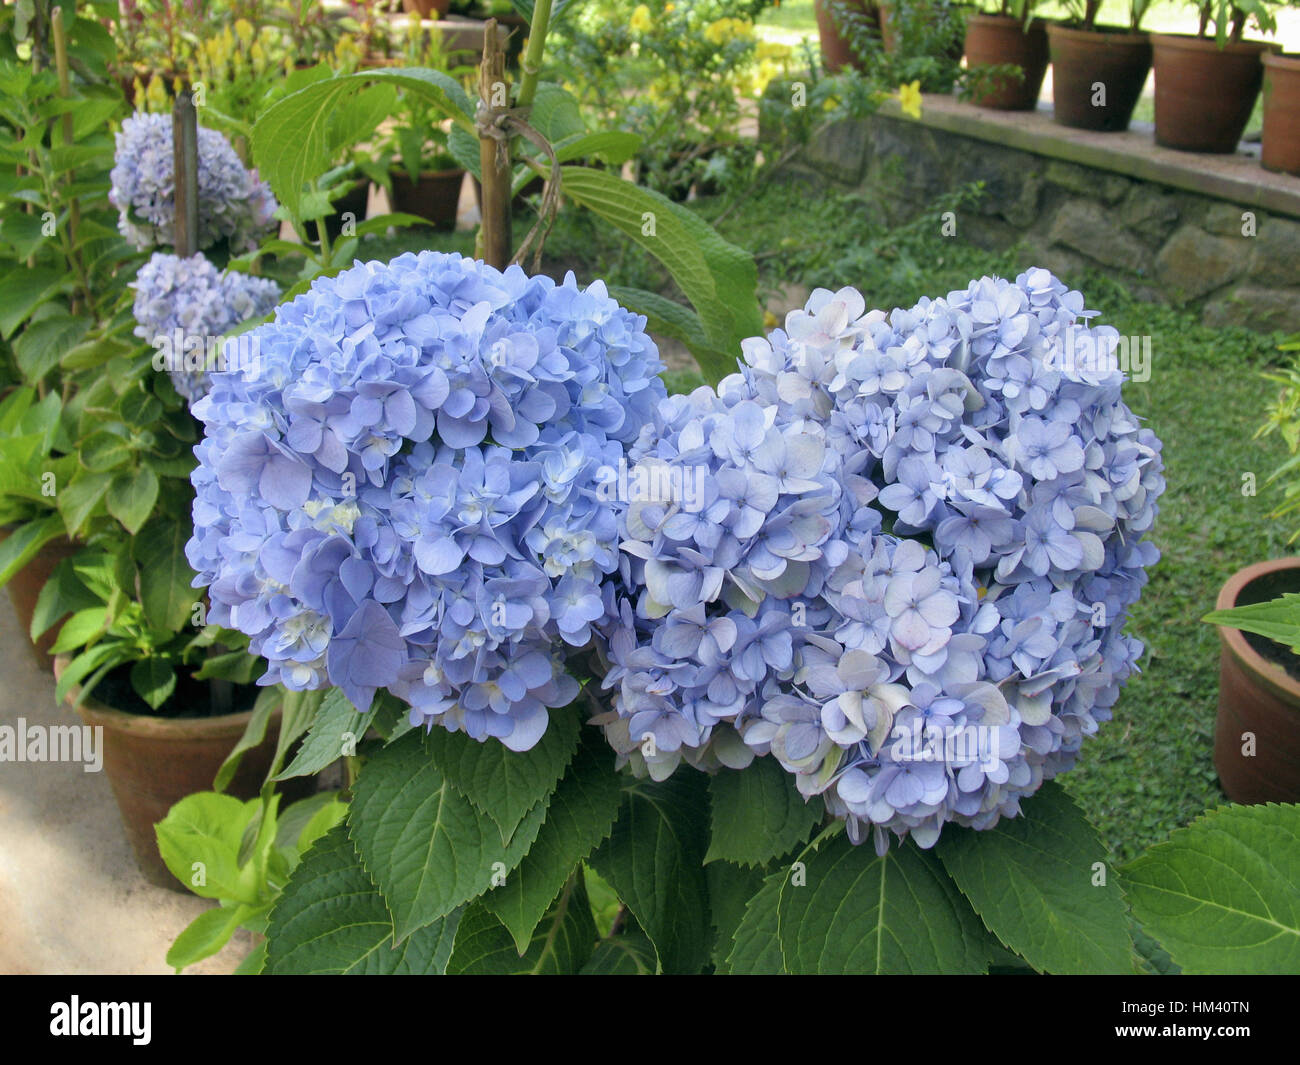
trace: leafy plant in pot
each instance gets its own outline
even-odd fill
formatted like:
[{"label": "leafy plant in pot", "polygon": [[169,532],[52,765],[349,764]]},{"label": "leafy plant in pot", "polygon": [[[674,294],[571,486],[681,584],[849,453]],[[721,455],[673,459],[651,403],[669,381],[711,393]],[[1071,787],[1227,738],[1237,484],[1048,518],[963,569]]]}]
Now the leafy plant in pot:
[{"label": "leafy plant in pot", "polygon": [[1052,66],[1055,121],[1065,126],[1102,131],[1125,131],[1151,68],[1151,47],[1148,35],[1140,29],[1140,23],[1150,5],[1150,0],[1131,0],[1128,28],[1095,25],[1102,0],[1069,0],[1069,21],[1047,25]]},{"label": "leafy plant in pot", "polygon": [[1235,152],[1260,92],[1264,69],[1260,58],[1279,47],[1271,42],[1243,39],[1248,24],[1265,34],[1276,31],[1273,0],[1197,0],[1199,29],[1197,35],[1151,34],[1155,75],[1155,137],[1157,144],[1179,150],[1223,154]]},{"label": "leafy plant in pot", "polygon": [[1048,39],[1044,21],[1032,17],[1037,0],[1002,0],[995,14],[972,13],[967,19],[965,45],[968,68],[973,73],[989,67],[987,86],[974,89],[974,101],[978,106],[1000,110],[1032,110],[1036,107],[1049,60]]},{"label": "leafy plant in pot", "polygon": [[[1215,763],[1226,794],[1238,802],[1300,801],[1300,556],[1252,564],[1234,573],[1219,592],[1215,610],[1204,619],[1221,627],[1220,689],[1215,739]],[[1280,518],[1300,510],[1300,363],[1280,373],[1266,374],[1264,378],[1282,386],[1257,436],[1280,433],[1291,455],[1272,475],[1269,482],[1285,481],[1283,502],[1272,515]],[[1283,346],[1283,350],[1300,351],[1299,334]]]}]

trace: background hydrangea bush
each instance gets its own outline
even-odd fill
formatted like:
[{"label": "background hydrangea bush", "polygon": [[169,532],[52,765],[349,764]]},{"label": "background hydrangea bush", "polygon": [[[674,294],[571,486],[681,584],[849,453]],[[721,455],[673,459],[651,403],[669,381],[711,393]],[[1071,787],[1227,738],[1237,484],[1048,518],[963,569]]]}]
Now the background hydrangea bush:
[{"label": "background hydrangea bush", "polygon": [[[125,120],[116,136],[115,164],[111,172],[110,200],[119,212],[119,230],[140,252],[175,244],[174,151],[171,114],[138,112]],[[253,250],[273,219],[277,204],[268,185],[246,168],[224,134],[200,126],[198,130],[198,193],[199,217],[196,250],[205,250],[224,239],[233,253]]]},{"label": "background hydrangea bush", "polygon": [[632,454],[639,463],[709,470],[697,508],[673,500],[635,502],[621,513],[627,596],[609,646],[617,717],[606,725],[609,738],[625,759],[662,779],[684,758],[700,766],[743,766],[753,754],[775,756],[805,795],[821,795],[857,841],[873,827],[882,853],[890,831],[931,847],[947,820],[983,829],[1019,811],[1019,800],[1074,763],[1084,738],[1106,720],[1142,649],[1122,628],[1159,552],[1140,537],[1151,527],[1163,484],[1159,442],[1123,405],[1113,328],[1089,329],[1082,298],[1041,268],[1011,281],[988,279],[906,310],[867,312],[860,292],[819,290],[770,337],[746,341],[743,368],[718,386],[664,402]]}]

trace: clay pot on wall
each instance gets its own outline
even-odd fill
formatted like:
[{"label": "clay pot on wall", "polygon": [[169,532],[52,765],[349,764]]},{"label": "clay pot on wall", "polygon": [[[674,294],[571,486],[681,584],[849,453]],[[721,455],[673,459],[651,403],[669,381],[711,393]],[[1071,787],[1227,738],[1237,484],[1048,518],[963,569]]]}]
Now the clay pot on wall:
[{"label": "clay pot on wall", "polygon": [[1148,34],[1102,27],[1090,31],[1052,23],[1047,28],[1052,69],[1055,121],[1065,126],[1098,131],[1121,131],[1127,129],[1151,67],[1152,50]]},{"label": "clay pot on wall", "polygon": [[1264,54],[1263,59],[1263,137],[1261,163],[1267,169],[1280,171],[1300,176],[1300,55]]},{"label": "clay pot on wall", "polygon": [[1222,154],[1235,152],[1253,110],[1265,71],[1260,57],[1278,47],[1272,43],[1253,41],[1226,44],[1221,50],[1213,39],[1181,35],[1151,34],[1155,75],[1155,140],[1160,146],[1189,151]]},{"label": "clay pot on wall", "polygon": [[1020,19],[1002,16],[975,15],[968,16],[965,44],[967,63],[970,69],[986,66],[1015,65],[1023,71],[1023,79],[998,78],[990,91],[974,100],[978,106],[1000,110],[1033,110],[1036,106],[1049,61],[1049,49],[1046,24],[1036,18],[1027,28]]},{"label": "clay pot on wall", "polygon": [[[1224,626],[1218,626],[1221,647],[1219,700],[1215,731],[1214,760],[1224,791],[1232,800],[1240,803],[1300,802],[1300,682],[1285,666],[1300,661],[1289,649],[1266,638]],[[1300,557],[1291,558],[1250,565],[1234,574],[1221,589],[1216,605],[1219,610],[1269,601],[1285,593],[1300,591]]]}]

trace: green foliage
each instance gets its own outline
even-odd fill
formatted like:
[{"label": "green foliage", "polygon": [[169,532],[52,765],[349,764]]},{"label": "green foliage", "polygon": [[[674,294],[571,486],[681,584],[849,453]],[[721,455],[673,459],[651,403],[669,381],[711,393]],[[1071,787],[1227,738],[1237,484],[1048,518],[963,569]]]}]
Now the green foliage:
[{"label": "green foliage", "polygon": [[1186,974],[1300,973],[1300,806],[1269,804],[1261,806],[1227,806],[1211,811],[1123,868],[1124,885],[1137,919],[1157,939]]},{"label": "green foliage", "polygon": [[743,770],[722,769],[709,779],[711,834],[705,863],[722,860],[746,866],[762,865],[779,855],[785,854],[806,838],[823,816],[823,806],[819,797],[807,802],[798,792],[791,777],[772,759],[758,758]]}]

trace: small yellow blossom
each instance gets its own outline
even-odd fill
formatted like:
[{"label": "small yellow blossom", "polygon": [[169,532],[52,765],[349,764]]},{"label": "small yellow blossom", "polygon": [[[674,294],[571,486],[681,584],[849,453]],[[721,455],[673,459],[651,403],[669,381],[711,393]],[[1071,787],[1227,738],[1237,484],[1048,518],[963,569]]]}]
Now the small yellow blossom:
[{"label": "small yellow blossom", "polygon": [[760,40],[756,47],[756,58],[760,60],[788,60],[792,54],[792,50],[790,46],[782,43]]},{"label": "small yellow blossom", "polygon": [[234,27],[235,32],[239,40],[244,47],[248,47],[253,39],[254,33],[254,29],[251,23],[247,19],[240,18],[235,21]]},{"label": "small yellow blossom", "polygon": [[765,310],[764,315],[764,329],[769,330],[776,328],[779,324],[779,318],[770,310]]},{"label": "small yellow blossom", "polygon": [[635,33],[646,33],[652,29],[653,24],[649,8],[644,4],[640,4],[633,10],[629,23],[629,28]]},{"label": "small yellow blossom", "polygon": [[903,113],[915,119],[921,118],[922,108],[922,99],[919,80],[911,83],[900,85],[899,90],[899,101]]}]

